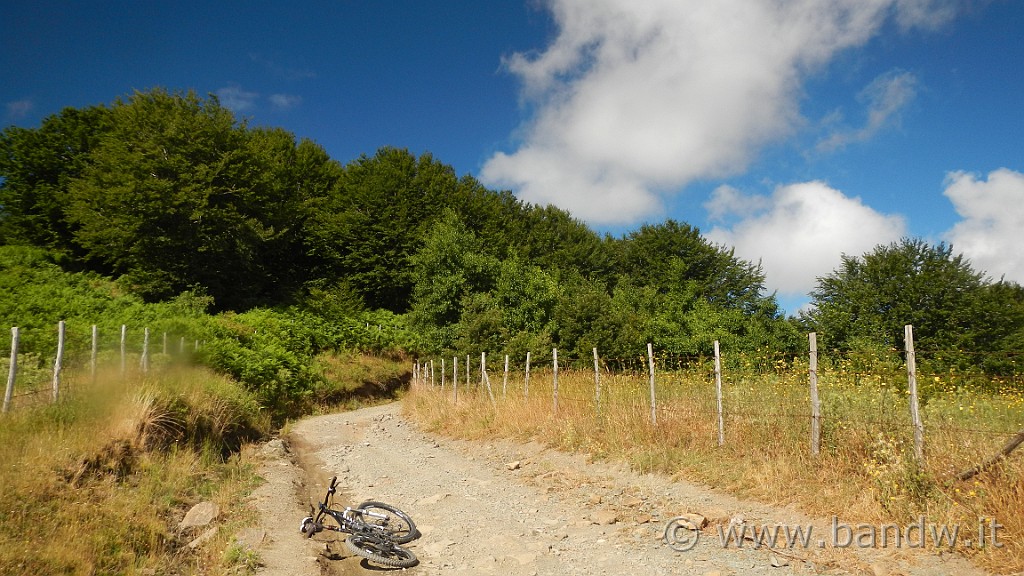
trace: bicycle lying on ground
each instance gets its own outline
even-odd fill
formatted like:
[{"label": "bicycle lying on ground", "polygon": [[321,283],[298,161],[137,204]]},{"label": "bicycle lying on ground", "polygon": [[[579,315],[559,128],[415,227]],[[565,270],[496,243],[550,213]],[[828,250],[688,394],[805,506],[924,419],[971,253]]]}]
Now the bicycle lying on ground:
[{"label": "bicycle lying on ground", "polygon": [[[411,551],[401,546],[418,538],[420,534],[411,518],[404,512],[390,505],[376,501],[366,501],[353,508],[347,507],[342,510],[333,507],[333,497],[336,491],[337,477],[332,477],[325,497],[314,514],[303,519],[299,531],[308,537],[325,529],[349,534],[344,543],[350,551],[371,561],[388,567],[407,568],[417,565],[418,559]],[[326,517],[332,518],[338,526],[324,525]]]}]

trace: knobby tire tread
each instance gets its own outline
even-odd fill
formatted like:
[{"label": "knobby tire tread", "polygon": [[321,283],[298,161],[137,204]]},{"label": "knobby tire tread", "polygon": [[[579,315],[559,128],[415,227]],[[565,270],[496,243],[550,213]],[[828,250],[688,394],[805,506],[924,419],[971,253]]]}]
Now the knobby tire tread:
[{"label": "knobby tire tread", "polygon": [[398,545],[392,545],[386,550],[382,550],[373,542],[358,535],[350,535],[345,541],[347,548],[352,552],[372,562],[385,566],[399,568],[409,568],[418,564],[418,560],[412,552]]}]

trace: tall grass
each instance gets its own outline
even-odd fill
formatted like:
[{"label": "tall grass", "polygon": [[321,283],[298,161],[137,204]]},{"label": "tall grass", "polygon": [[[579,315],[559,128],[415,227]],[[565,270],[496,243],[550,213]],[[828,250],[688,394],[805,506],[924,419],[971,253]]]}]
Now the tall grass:
[{"label": "tall grass", "polygon": [[637,470],[678,476],[774,504],[792,504],[815,516],[838,515],[843,522],[910,524],[924,515],[930,523],[977,527],[979,517],[995,518],[1003,527],[999,534],[1003,547],[963,551],[989,570],[1018,572],[1024,568],[1024,457],[1017,453],[998,466],[962,483],[954,475],[994,454],[1011,434],[1024,428],[1024,394],[993,381],[985,393],[968,387],[954,374],[924,376],[925,463],[919,465],[914,456],[906,387],[896,372],[867,373],[846,365],[818,372],[822,410],[822,448],[818,457],[810,454],[810,402],[806,367],[783,365],[733,371],[723,381],[725,444],[719,447],[715,385],[708,366],[661,371],[656,378],[657,425],[651,425],[648,378],[644,373],[601,374],[601,410],[598,414],[593,371],[560,371],[556,412],[551,371],[531,373],[529,395],[523,394],[523,374],[511,374],[507,396],[498,391],[495,404],[478,385],[466,390],[463,381],[455,403],[450,383],[447,388],[420,386],[405,398],[407,411],[429,429],[464,438],[505,437],[540,440],[558,448],[627,461]]},{"label": "tall grass", "polygon": [[59,402],[19,407],[0,418],[0,563],[0,574],[136,574],[147,570],[159,573],[190,573],[211,560],[180,552],[183,538],[173,528],[188,506],[202,499],[222,500],[224,510],[231,510],[226,501],[251,488],[256,476],[237,456],[230,457],[244,441],[268,433],[270,423],[248,392],[229,380],[202,368],[168,367],[147,377],[137,374],[122,377],[117,370],[103,371],[93,383],[87,374],[70,372],[64,377],[73,392]]}]

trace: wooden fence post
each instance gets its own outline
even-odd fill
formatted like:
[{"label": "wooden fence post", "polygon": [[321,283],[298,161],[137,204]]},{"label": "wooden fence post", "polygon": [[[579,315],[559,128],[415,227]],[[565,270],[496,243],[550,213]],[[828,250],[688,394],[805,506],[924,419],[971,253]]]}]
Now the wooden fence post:
[{"label": "wooden fence post", "polygon": [[818,392],[816,333],[812,332],[809,335],[809,378],[811,410],[811,454],[816,456],[820,453],[821,429],[821,425],[820,402]]},{"label": "wooden fence post", "polygon": [[442,371],[440,387],[443,394],[445,388],[446,378],[446,362],[445,358],[442,358]]},{"label": "wooden fence post", "polygon": [[656,409],[655,379],[654,372],[654,367],[653,346],[650,342],[647,344],[648,356],[649,380],[650,394],[650,421],[652,426],[657,424]]},{"label": "wooden fence post", "polygon": [[595,406],[597,415],[600,416],[601,410],[601,393],[599,372],[599,360],[597,348],[595,346],[593,349],[594,370],[595,388]]},{"label": "wooden fence post", "polygon": [[916,357],[914,349],[912,325],[905,325],[905,344],[908,382],[911,418],[914,429],[914,444],[915,456],[918,462],[922,463],[924,458],[923,453],[923,426],[919,412],[919,405],[917,392],[916,369]]},{"label": "wooden fence post", "polygon": [[488,375],[486,371],[486,353],[481,351],[481,369],[482,381],[486,386],[489,398],[492,404],[492,406],[495,405],[495,398],[493,394]]},{"label": "wooden fence post", "polygon": [[126,325],[123,324],[121,327],[120,347],[121,361],[121,371],[122,377],[126,372]]},{"label": "wooden fence post", "polygon": [[98,330],[97,325],[93,324],[91,327],[91,339],[90,374],[92,382],[95,383],[97,371],[98,341]]},{"label": "wooden fence post", "polygon": [[504,360],[504,370],[503,381],[502,396],[504,399],[507,395],[507,387],[509,371],[509,355],[505,353]]},{"label": "wooden fence post", "polygon": [[149,363],[149,357],[148,353],[149,345],[149,329],[147,326],[144,330],[144,334],[143,347],[140,362],[140,367],[143,373],[144,374],[148,373]]},{"label": "wooden fence post", "polygon": [[470,376],[471,368],[470,355],[467,353],[465,361],[466,384],[466,388],[467,394],[471,389],[471,385]]},{"label": "wooden fence post", "polygon": [[524,399],[528,399],[529,391],[530,364],[531,352],[530,354],[529,350],[526,354],[525,368],[524,385]]},{"label": "wooden fence post", "polygon": [[558,366],[557,349],[553,349],[553,410],[556,415],[558,412]]},{"label": "wooden fence post", "polygon": [[458,356],[453,356],[453,380],[452,384],[453,390],[453,401],[457,403],[458,395],[457,389],[458,387],[458,379],[457,366]]},{"label": "wooden fence post", "polygon": [[54,367],[52,385],[52,397],[55,402],[59,399],[60,381],[60,377],[62,369],[66,330],[66,322],[62,320],[58,322],[58,342],[57,351],[54,363]]},{"label": "wooden fence post", "polygon": [[8,410],[12,399],[13,390],[16,378],[17,370],[17,359],[19,340],[19,327],[11,327],[11,350],[9,370],[2,410],[5,414]]},{"label": "wooden fence post", "polygon": [[430,385],[432,389],[435,387],[434,365],[434,361],[432,358],[429,362],[430,370]]},{"label": "wooden fence post", "polygon": [[718,425],[718,446],[724,446],[724,425],[723,406],[722,391],[721,372],[720,349],[720,344],[718,340],[714,340],[714,352],[715,356],[714,365],[716,388]]}]

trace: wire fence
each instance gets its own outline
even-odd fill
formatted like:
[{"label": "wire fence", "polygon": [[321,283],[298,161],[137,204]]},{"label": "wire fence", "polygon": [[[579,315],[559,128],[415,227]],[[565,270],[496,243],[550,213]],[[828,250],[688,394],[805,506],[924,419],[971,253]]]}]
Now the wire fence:
[{"label": "wire fence", "polygon": [[[147,374],[154,362],[163,362],[173,356],[183,356],[199,349],[199,341],[187,342],[184,336],[173,337],[167,332],[161,333],[157,339],[148,328],[131,328],[122,324],[118,334],[101,334],[96,324],[86,333],[69,334],[65,321],[57,323],[53,336],[53,356],[45,356],[37,352],[23,352],[18,349],[24,331],[18,327],[12,327],[9,352],[0,359],[0,372],[7,375],[2,408],[3,413],[19,407],[55,402],[73,391],[72,385],[83,380],[83,374],[94,382],[101,365],[116,366],[122,377],[140,373]],[[74,337],[75,347],[68,348],[68,343]],[[69,373],[77,378],[66,378]]]},{"label": "wire fence", "polygon": [[[1015,372],[982,381],[978,373],[954,370],[917,372],[918,352],[913,350],[912,328],[907,326],[908,348],[898,355],[902,363],[881,362],[871,371],[867,363],[826,356],[820,366],[811,333],[808,358],[793,358],[762,351],[753,355],[729,355],[728,351],[713,356],[653,354],[653,347],[633,358],[608,360],[595,353],[593,358],[560,359],[557,350],[517,359],[502,356],[488,363],[486,354],[420,359],[413,364],[413,385],[441,393],[452,402],[489,401],[495,410],[512,410],[527,401],[534,410],[546,410],[551,418],[592,418],[631,426],[641,422],[659,429],[679,432],[678,442],[717,445],[748,441],[753,436],[777,436],[769,445],[788,444],[786,448],[816,455],[821,451],[854,448],[870,456],[882,444],[894,444],[922,462],[926,457],[947,468],[977,463],[997,450],[1002,443],[1024,434],[1024,397],[1021,374]],[[926,351],[932,355],[941,356],[943,351]]]}]

